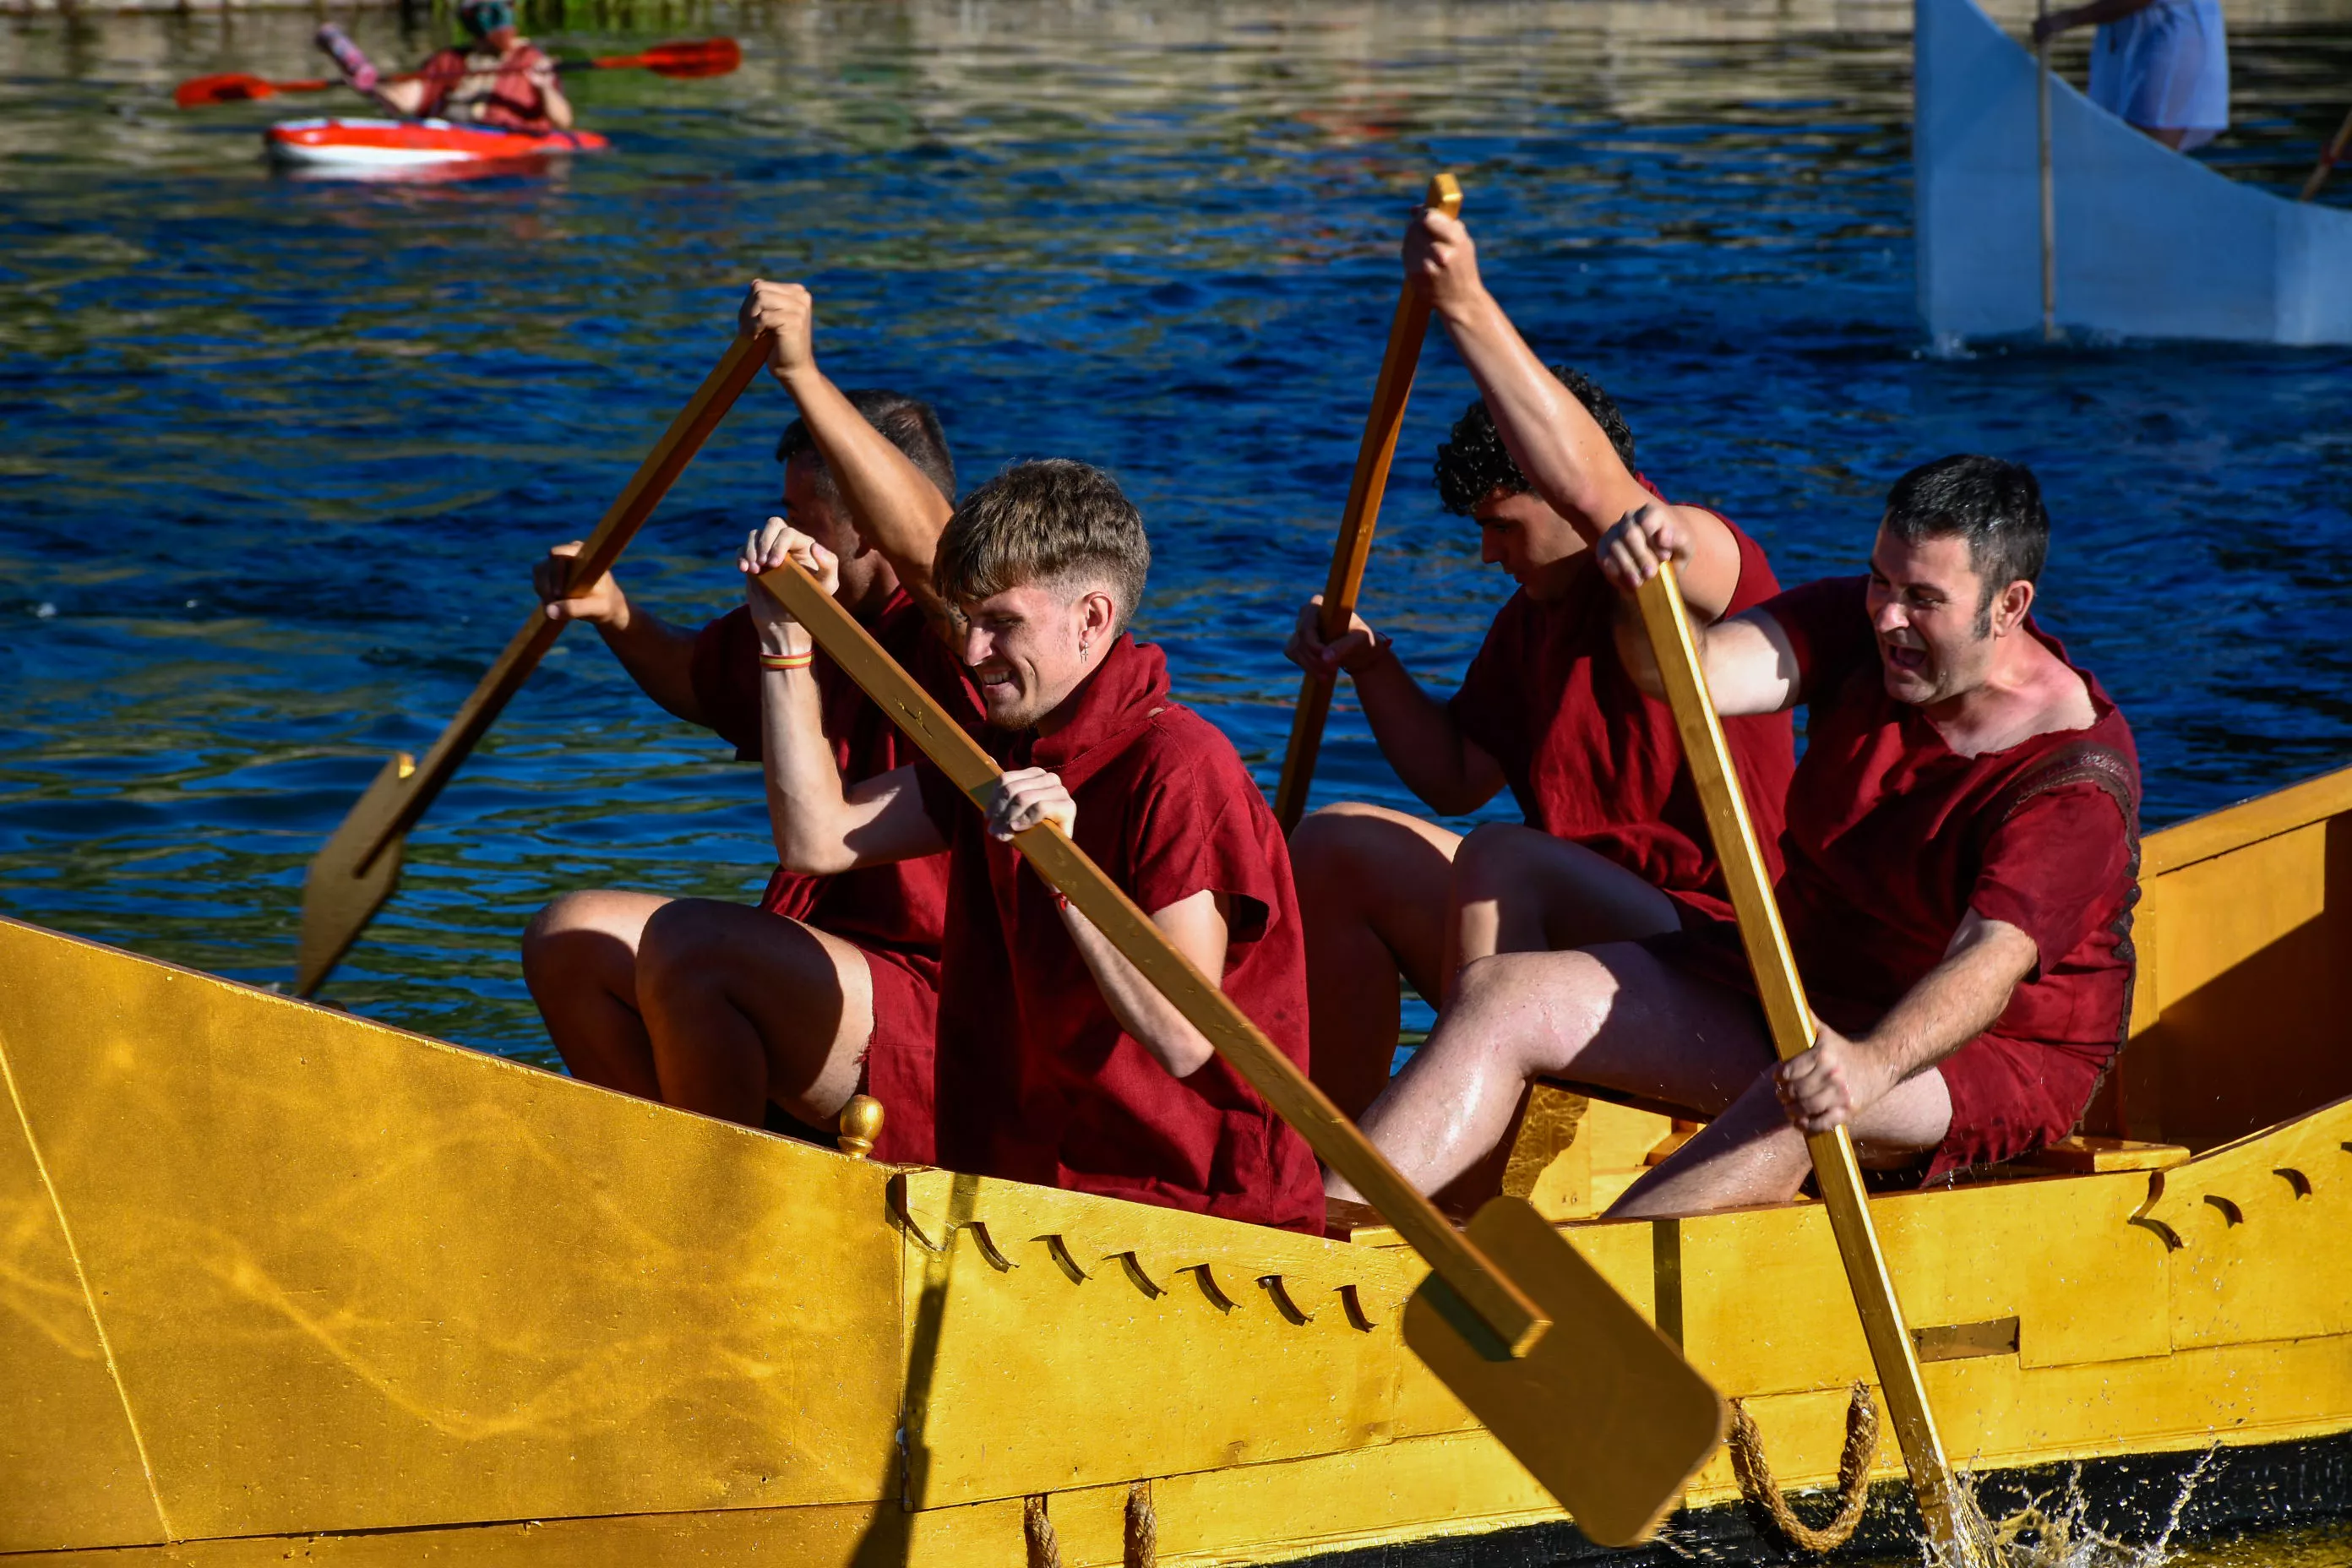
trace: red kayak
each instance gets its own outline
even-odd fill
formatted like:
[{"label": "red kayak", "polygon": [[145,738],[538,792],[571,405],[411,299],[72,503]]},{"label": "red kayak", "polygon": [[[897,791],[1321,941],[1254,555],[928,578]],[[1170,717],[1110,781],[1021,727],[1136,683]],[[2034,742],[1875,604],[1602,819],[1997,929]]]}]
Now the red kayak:
[{"label": "red kayak", "polygon": [[561,131],[533,133],[432,120],[407,121],[392,120],[329,118],[284,122],[270,126],[265,134],[267,150],[273,159],[289,165],[359,172],[445,168],[452,165],[519,163],[555,155],[607,150],[609,142],[592,132]]}]

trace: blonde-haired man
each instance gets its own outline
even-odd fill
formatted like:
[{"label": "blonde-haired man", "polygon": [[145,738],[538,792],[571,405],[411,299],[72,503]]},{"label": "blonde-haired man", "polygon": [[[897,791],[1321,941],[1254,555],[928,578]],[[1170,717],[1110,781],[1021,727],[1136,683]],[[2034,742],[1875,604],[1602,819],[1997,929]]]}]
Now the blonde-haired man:
[{"label": "blonde-haired man", "polygon": [[[983,738],[1007,772],[985,819],[943,775],[921,763],[846,787],[822,730],[809,632],[756,582],[749,593],[769,668],[763,679],[766,769],[777,851],[786,869],[822,875],[949,850],[950,865],[936,1053],[939,1160],[942,1165],[1319,1233],[1324,1203],[1310,1151],[1097,931],[1030,869],[1010,840],[1023,827],[1056,820],[1205,975],[1211,975],[1273,1041],[1304,1067],[1307,1046],[1304,946],[1287,856],[1278,826],[1234,748],[1213,725],[1172,700],[1162,654],[1126,633],[1151,559],[1141,518],[1108,475],[1076,461],[1017,464],[966,498],[940,541],[931,584],[962,618],[961,658],[988,720]],[[749,540],[740,564],[754,574],[793,559],[829,584],[838,564],[824,548],[778,519]],[[772,1075],[843,1074],[831,1058],[772,1061]],[[698,1048],[694,1021],[681,1018],[667,1051]]]}]

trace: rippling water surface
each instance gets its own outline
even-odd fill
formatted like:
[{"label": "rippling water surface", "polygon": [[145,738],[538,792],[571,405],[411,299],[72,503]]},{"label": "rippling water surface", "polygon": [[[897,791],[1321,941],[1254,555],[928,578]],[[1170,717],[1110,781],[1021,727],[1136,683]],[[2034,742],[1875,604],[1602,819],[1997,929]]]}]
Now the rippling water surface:
[{"label": "rippling water surface", "polygon": [[[528,611],[527,566],[546,544],[583,533],[720,350],[745,277],[803,278],[820,295],[822,355],[837,380],[918,392],[941,407],[968,484],[1016,457],[1069,454],[1109,466],[1144,505],[1160,560],[1145,627],[1169,646],[1181,692],[1223,723],[1271,784],[1296,679],[1276,650],[1294,605],[1320,580],[1394,292],[1393,235],[1432,169],[1458,170],[1496,290],[1542,349],[1595,373],[1627,407],[1653,477],[1745,522],[1791,581],[1859,562],[1885,486],[1911,463],[1961,447],[2020,457],[2042,473],[2059,525],[2045,618],[2122,700],[2142,740],[2152,822],[2171,820],[2352,760],[2351,354],[2114,345],[1939,359],[1925,354],[1910,303],[1907,11],[1885,5],[1650,4],[1638,5],[814,6],[682,14],[628,31],[541,26],[551,43],[598,49],[728,30],[748,47],[740,75],[690,83],[611,73],[575,84],[582,117],[620,150],[545,176],[399,187],[273,178],[257,159],[257,128],[323,99],[175,113],[170,84],[207,69],[311,75],[307,16],[10,22],[0,56],[0,910],[244,979],[288,976],[303,864],[392,747],[423,749]],[[547,1055],[514,958],[520,925],[552,893],[590,884],[748,894],[767,861],[757,773],[641,699],[589,632],[572,631],[411,841],[407,879],[331,993],[366,1014],[534,1060]],[[1425,485],[1430,450],[1471,390],[1442,340],[1426,358],[1370,579],[1369,608],[1433,683],[1454,679],[1507,588]],[[622,575],[643,605],[692,621],[730,603],[732,543],[765,512],[783,400],[762,382],[642,535]],[[2342,27],[2286,11],[2233,25],[2242,131],[2213,154],[2242,177],[2291,187],[2350,74]],[[1406,802],[1355,715],[1342,709],[1322,765],[1321,794]],[[351,24],[379,58],[415,58],[438,37],[373,13]]]}]

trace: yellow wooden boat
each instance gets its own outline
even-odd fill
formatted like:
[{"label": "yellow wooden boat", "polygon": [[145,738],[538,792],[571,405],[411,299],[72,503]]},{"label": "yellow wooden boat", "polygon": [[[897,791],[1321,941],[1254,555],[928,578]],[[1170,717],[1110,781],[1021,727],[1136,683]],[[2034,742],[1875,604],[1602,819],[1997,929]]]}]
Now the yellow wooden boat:
[{"label": "yellow wooden boat", "polygon": [[[13,1114],[0,1138],[0,1551],[44,1563],[776,1563],[811,1565],[1263,1563],[1379,1547],[1378,1562],[1548,1561],[1580,1554],[1573,1526],[1402,1346],[1397,1319],[1422,1267],[1376,1226],[1328,1241],[939,1170],[895,1169],[644,1103],[530,1068],[16,922],[0,922],[0,1057]],[[2352,1502],[2352,769],[2153,835],[2146,843],[2135,1037],[2081,1139],[2029,1172],[1874,1205],[1949,1450],[1979,1474],[2084,1460],[2093,1474],[2175,1475],[2217,1445],[2212,1496],[2261,1478],[2269,1516]],[[1591,1221],[1668,1132],[1661,1119],[1547,1090],[1522,1125],[1507,1184],[1533,1200],[1753,1418],[1782,1486],[1822,1487],[1836,1472],[1852,1384],[1871,1370],[1822,1212],[1807,1203],[1664,1223]],[[1701,1540],[1752,1529],[1727,1457],[1717,1454],[1670,1529]],[[1874,1474],[1901,1474],[1890,1436]]]}]

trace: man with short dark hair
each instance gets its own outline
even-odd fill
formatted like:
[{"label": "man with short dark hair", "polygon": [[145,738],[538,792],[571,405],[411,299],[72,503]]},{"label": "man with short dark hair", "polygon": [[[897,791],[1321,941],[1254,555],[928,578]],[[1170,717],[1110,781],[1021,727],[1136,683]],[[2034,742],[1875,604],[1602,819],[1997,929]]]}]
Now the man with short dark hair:
[{"label": "man with short dark hair", "polygon": [[[1695,916],[1666,938],[1488,959],[1470,967],[1429,1042],[1366,1117],[1367,1131],[1407,1176],[1427,1190],[1441,1186],[1500,1139],[1524,1082],[1553,1074],[1668,1102],[1712,1122],[1620,1199],[1612,1215],[1654,1216],[1791,1198],[1810,1168],[1804,1135],[1849,1125],[1864,1163],[1919,1184],[2027,1153],[2070,1132],[2128,1026],[2139,779],[2129,726],[2106,695],[2030,616],[2050,525],[2032,473],[1991,458],[1954,456],[1913,470],[1894,486],[1865,575],[1812,583],[1698,632],[1701,662],[1718,712],[1733,716],[1809,706],[1808,747],[1790,787],[1779,904],[1818,1026],[1812,1047],[1778,1068],[1733,922]],[[1654,505],[1612,531],[1601,546],[1603,568],[1624,593],[1690,548],[1679,518]],[[1655,663],[1643,660],[1636,672],[1656,690]]]},{"label": "man with short dark hair", "polygon": [[[1605,529],[1659,495],[1636,467],[1633,435],[1612,400],[1584,375],[1541,363],[1480,280],[1470,235],[1458,219],[1423,208],[1405,240],[1406,272],[1420,279],[1482,392],[1437,452],[1436,482],[1446,510],[1478,521],[1484,562],[1501,565],[1517,584],[1456,692],[1444,700],[1422,689],[1390,640],[1361,619],[1327,645],[1318,633],[1319,595],[1301,612],[1287,654],[1304,668],[1331,677],[1345,669],[1382,752],[1409,789],[1440,816],[1468,815],[1508,786],[1525,824],[1486,824],[1465,837],[1417,816],[1353,802],[1325,808],[1298,825],[1292,842],[1308,935],[1316,1080],[1343,1110],[1357,1115],[1385,1086],[1398,1038],[1400,973],[1435,1004],[1461,965],[1487,954],[1639,937],[1675,930],[1685,905],[1717,913],[1729,907],[1696,797],[1681,770],[1671,712],[1634,687],[1620,650],[1641,631],[1600,575],[1591,547]],[[1761,548],[1717,512],[1675,506],[1693,553],[1685,595],[1698,621],[1749,608],[1779,590]],[[1789,718],[1771,714],[1731,722],[1726,730],[1768,846],[1777,838],[1780,801],[1794,759]]]},{"label": "man with short dark hair", "polygon": [[[826,1125],[862,1087],[886,1106],[878,1157],[923,1162],[933,1154],[930,1054],[948,867],[940,857],[827,878],[775,872],[757,907],[610,889],[570,893],[536,916],[523,938],[523,972],[558,1050],[575,1077],[676,1105],[758,1124],[773,1106],[797,1123]],[[929,586],[931,556],[952,505],[953,465],[937,418],[926,404],[892,392],[837,390],[815,365],[812,299],[801,286],[756,282],[743,303],[742,331],[774,334],[769,368],[802,410],[779,442],[785,515],[840,561],[836,598],[906,665],[925,674],[944,697],[961,695],[950,654],[929,624],[939,604]],[[693,632],[668,626],[630,602],[611,574],[582,589],[568,581],[577,542],[555,548],[534,574],[550,618],[590,621],[640,687],[674,715],[718,732],[747,761],[761,757],[759,637],[745,605]],[[782,1029],[803,1030],[848,1050],[847,1068],[831,1079],[732,1084],[709,1079],[699,1059],[664,1059],[648,1022],[659,1010],[705,1007],[714,1001]],[[835,762],[859,780],[890,772],[914,754],[899,731],[840,670],[822,659],[814,669]],[[706,957],[694,968],[663,967],[647,952],[647,927],[658,911],[672,938],[690,937]]]},{"label": "man with short dark hair", "polygon": [[[1314,1156],[1209,1044],[1094,927],[1030,869],[1010,840],[1023,827],[1055,820],[1196,966],[1296,1062],[1307,1060],[1304,953],[1287,856],[1271,812],[1231,743],[1208,721],[1172,700],[1161,652],[1126,631],[1150,563],[1142,520],[1108,475],[1080,463],[1050,460],[1014,466],[966,498],[940,542],[936,588],[961,615],[961,658],[987,715],[983,741],[1007,769],[986,817],[928,763],[848,784],[824,740],[808,631],[756,582],[749,593],[763,650],[767,773],[778,858],[788,869],[824,876],[948,851],[952,865],[941,967],[937,1059],[940,1164],[1319,1234],[1324,1206]],[[765,1058],[767,1077],[817,1080],[844,1071],[814,1038],[745,1037],[727,1018],[654,1017],[656,1052]],[[740,564],[754,574],[793,559],[826,582],[837,569],[831,551],[779,519],[749,541]]]}]

